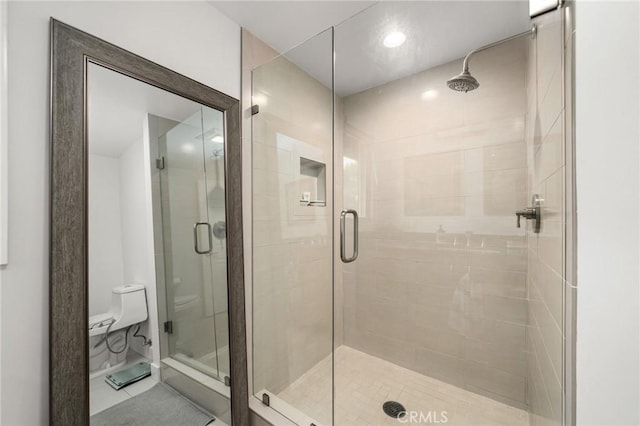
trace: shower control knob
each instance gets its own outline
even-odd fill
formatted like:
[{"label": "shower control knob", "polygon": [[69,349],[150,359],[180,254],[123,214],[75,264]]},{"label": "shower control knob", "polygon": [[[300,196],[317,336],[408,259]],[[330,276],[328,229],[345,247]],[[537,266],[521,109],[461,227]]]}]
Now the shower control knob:
[{"label": "shower control knob", "polygon": [[521,218],[523,217],[528,220],[533,220],[533,230],[536,234],[540,232],[541,222],[541,205],[542,199],[535,193],[532,198],[532,207],[529,207],[516,211],[517,221],[517,227],[520,228],[521,226]]},{"label": "shower control knob", "polygon": [[521,227],[520,220],[522,216],[526,219],[535,219],[536,215],[535,208],[527,208],[520,210],[516,211],[517,219],[517,227],[519,228]]}]

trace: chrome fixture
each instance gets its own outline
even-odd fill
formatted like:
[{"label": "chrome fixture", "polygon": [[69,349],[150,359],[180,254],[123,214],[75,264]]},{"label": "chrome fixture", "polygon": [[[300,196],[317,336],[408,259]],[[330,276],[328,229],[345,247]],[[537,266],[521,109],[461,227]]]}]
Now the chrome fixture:
[{"label": "chrome fixture", "polygon": [[449,79],[447,82],[449,88],[456,91],[466,92],[477,89],[479,86],[479,82],[469,73],[469,60],[472,55],[503,43],[528,35],[535,39],[537,32],[537,28],[534,24],[531,29],[525,32],[514,35],[493,43],[481,47],[473,50],[466,55],[463,62],[463,69],[462,73]]},{"label": "chrome fixture", "polygon": [[539,233],[541,226],[541,208],[542,200],[537,194],[532,195],[532,206],[516,211],[517,221],[517,227],[520,228],[521,226],[521,216],[528,220],[533,220],[533,228],[534,233]]},{"label": "chrome fixture", "polygon": [[[211,225],[207,222],[198,222],[194,225],[193,229],[194,249],[197,254],[207,254],[211,253],[212,249],[212,230]],[[199,250],[198,237],[198,226],[207,226],[208,244],[208,249],[204,250]]]},{"label": "chrome fixture", "polygon": [[[356,260],[358,256],[358,215],[356,210],[351,209],[347,209],[342,211],[340,215],[340,255],[342,262],[346,263],[350,263]],[[354,236],[353,249],[353,253],[351,257],[346,257],[346,241],[345,237],[346,229],[346,216],[350,214],[353,215],[354,223],[354,231],[353,229]]]},{"label": "chrome fixture", "polygon": [[[465,64],[465,68],[462,73],[448,80],[447,84],[450,89],[457,91],[467,92],[475,89],[479,87],[479,82],[470,74],[466,65]],[[466,58],[464,63],[466,64]]]},{"label": "chrome fixture", "polygon": [[215,237],[216,238],[220,240],[226,239],[226,223],[223,221],[219,221],[215,223],[214,223],[212,232]]}]

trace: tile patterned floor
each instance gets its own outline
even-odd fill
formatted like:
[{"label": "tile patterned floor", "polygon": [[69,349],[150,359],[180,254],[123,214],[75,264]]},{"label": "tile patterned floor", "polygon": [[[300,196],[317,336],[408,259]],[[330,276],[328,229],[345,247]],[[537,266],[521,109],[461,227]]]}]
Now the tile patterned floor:
[{"label": "tile patterned floor", "polygon": [[[119,403],[148,390],[157,383],[152,377],[148,377],[117,391],[107,384],[104,379],[106,374],[90,379],[90,415],[96,414]],[[130,354],[126,365],[121,368],[124,368],[146,359],[136,354],[135,355]]]},{"label": "tile patterned floor", "polygon": [[[377,426],[407,424],[473,426],[528,426],[529,421],[527,412],[395,365],[386,361],[342,345],[336,351],[335,359],[336,379],[335,387],[336,391],[335,424],[341,426]],[[324,425],[331,425],[331,357],[322,361],[277,395],[288,403]],[[413,420],[408,417],[400,421],[387,416],[382,412],[382,403],[388,400],[394,400],[403,403],[410,417],[415,412]]]}]

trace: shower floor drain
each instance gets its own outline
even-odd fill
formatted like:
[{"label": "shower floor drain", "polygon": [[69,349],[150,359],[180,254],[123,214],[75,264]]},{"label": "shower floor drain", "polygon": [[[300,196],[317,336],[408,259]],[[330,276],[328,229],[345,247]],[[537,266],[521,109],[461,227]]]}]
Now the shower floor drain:
[{"label": "shower floor drain", "polygon": [[384,413],[391,417],[396,418],[400,418],[406,415],[406,410],[403,405],[398,402],[394,401],[387,401],[383,403],[383,409]]}]

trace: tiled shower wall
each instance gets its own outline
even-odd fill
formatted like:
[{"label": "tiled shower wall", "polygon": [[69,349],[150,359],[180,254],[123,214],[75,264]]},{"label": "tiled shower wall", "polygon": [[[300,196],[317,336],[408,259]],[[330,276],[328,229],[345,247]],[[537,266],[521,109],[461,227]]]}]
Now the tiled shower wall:
[{"label": "tiled shower wall", "polygon": [[528,337],[529,359],[529,400],[532,425],[562,425],[563,407],[563,382],[564,304],[565,270],[564,255],[566,222],[565,218],[566,174],[570,163],[566,162],[564,131],[564,104],[563,41],[565,8],[537,17],[535,22],[538,26],[538,35],[529,52],[527,60],[528,74],[527,83],[528,99],[526,135],[530,163],[528,180],[531,195],[536,192],[543,200],[543,220],[540,234],[528,233],[528,246],[529,330]]},{"label": "tiled shower wall", "polygon": [[[252,118],[253,192],[253,292],[252,296],[253,330],[253,393],[265,389],[276,394],[332,352],[332,215],[332,134],[332,91],[284,56],[280,56],[261,66],[252,67],[252,83],[253,103],[260,105],[260,112]],[[309,178],[301,175],[300,156],[326,165],[325,206],[305,206],[300,201],[302,191],[308,189]],[[245,31],[243,42],[253,57],[269,57],[268,47]],[[327,71],[331,77],[331,34],[317,36],[316,41],[327,46]],[[331,392],[317,397],[327,401],[327,410],[331,408]]]},{"label": "tiled shower wall", "polygon": [[360,214],[360,256],[357,262],[344,266],[344,344],[424,374],[519,407],[526,407],[527,355],[526,351],[527,303],[526,297],[527,247],[524,228],[516,228],[515,211],[528,205],[525,130],[526,103],[525,76],[528,40],[522,38],[478,54],[471,60],[471,70],[480,82],[480,89],[465,94],[447,89],[446,80],[461,71],[461,61],[456,61],[344,98],[345,208],[356,208]]}]

